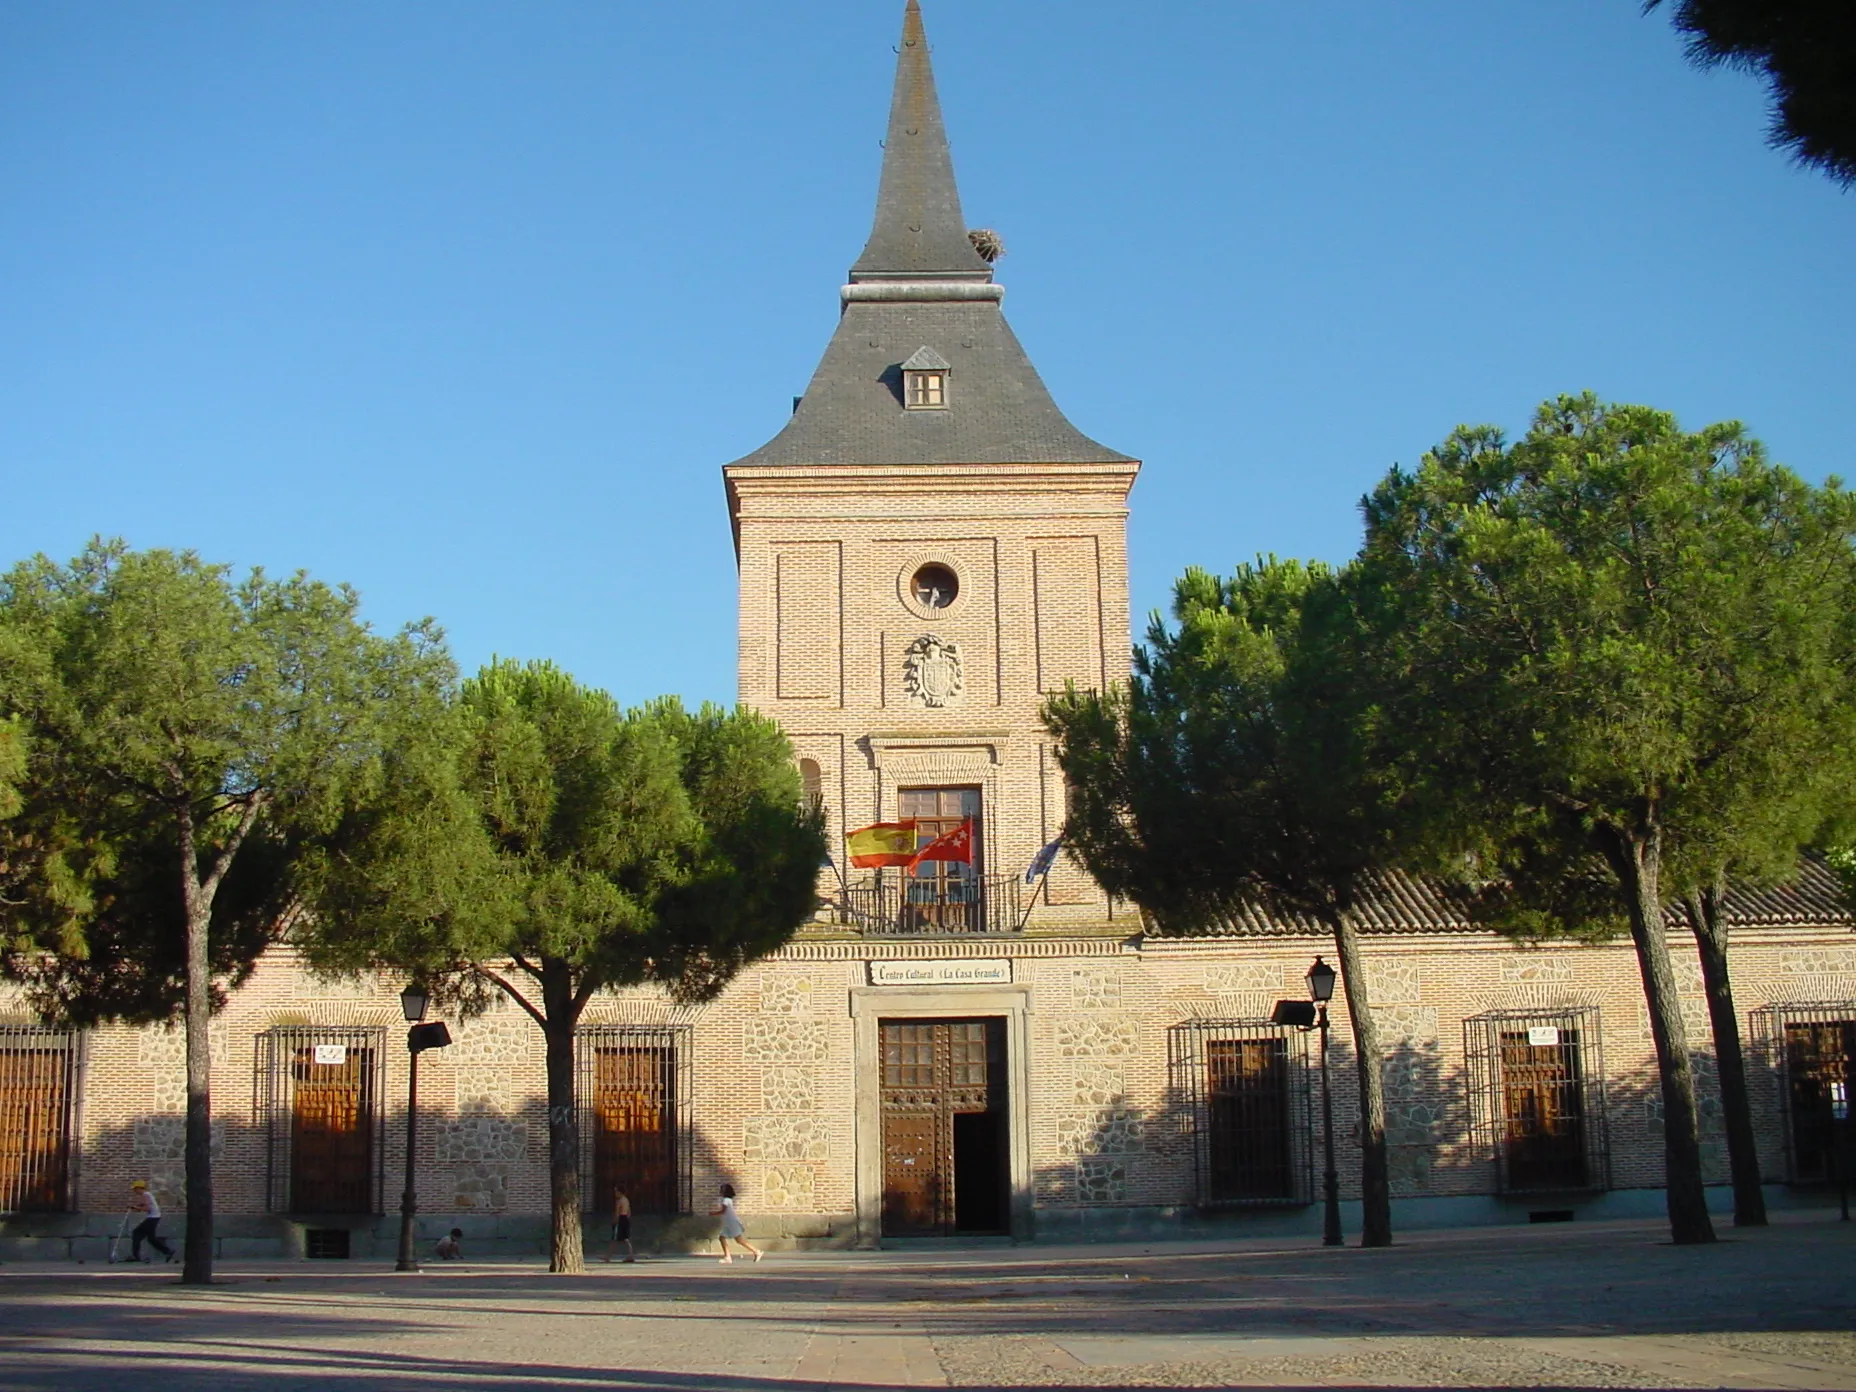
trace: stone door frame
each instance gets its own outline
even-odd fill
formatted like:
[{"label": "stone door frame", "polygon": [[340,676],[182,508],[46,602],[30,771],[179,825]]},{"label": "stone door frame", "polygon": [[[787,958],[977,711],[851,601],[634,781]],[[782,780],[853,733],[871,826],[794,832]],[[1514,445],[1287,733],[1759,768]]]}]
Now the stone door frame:
[{"label": "stone door frame", "polygon": [[997,1016],[1005,1021],[1007,1109],[1009,1234],[1015,1242],[1033,1238],[1033,1199],[1029,1118],[1028,1034],[1029,988],[1018,986],[981,989],[958,987],[929,990],[866,987],[852,988],[854,1104],[853,1130],[856,1246],[872,1250],[882,1246],[883,1156],[880,1019],[954,1019]]}]

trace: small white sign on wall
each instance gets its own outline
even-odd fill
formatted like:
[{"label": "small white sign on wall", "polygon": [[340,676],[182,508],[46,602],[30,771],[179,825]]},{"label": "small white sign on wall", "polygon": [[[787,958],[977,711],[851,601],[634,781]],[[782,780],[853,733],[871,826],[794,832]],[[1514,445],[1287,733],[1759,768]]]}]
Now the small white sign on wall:
[{"label": "small white sign on wall", "polygon": [[918,986],[1008,984],[1012,981],[1012,963],[1010,959],[943,959],[931,960],[872,961],[868,963],[870,984],[878,986]]},{"label": "small white sign on wall", "polygon": [[327,1066],[340,1066],[346,1064],[348,1051],[346,1044],[315,1044],[313,1048],[313,1061],[316,1065]]},{"label": "small white sign on wall", "polygon": [[1534,1047],[1554,1047],[1560,1044],[1560,1030],[1554,1026],[1531,1026],[1528,1030],[1528,1044]]}]

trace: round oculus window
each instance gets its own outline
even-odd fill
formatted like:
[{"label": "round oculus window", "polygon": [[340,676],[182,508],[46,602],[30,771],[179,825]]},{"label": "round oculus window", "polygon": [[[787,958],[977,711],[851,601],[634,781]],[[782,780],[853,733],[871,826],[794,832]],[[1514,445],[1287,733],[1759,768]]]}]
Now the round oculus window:
[{"label": "round oculus window", "polygon": [[934,610],[944,609],[952,604],[959,591],[958,577],[950,567],[939,563],[922,565],[914,574],[910,582],[910,592],[915,601],[925,609]]}]

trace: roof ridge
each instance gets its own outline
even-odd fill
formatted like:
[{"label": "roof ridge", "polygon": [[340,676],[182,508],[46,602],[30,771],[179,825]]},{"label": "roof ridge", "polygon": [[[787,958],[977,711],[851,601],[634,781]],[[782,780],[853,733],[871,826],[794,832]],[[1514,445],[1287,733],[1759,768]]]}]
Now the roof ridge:
[{"label": "roof ridge", "polygon": [[[1469,887],[1448,877],[1375,867],[1363,876],[1367,886],[1354,906],[1355,922],[1366,935],[1439,932],[1496,934],[1498,930],[1478,920],[1467,901],[1471,894]],[[1806,852],[1798,858],[1793,874],[1770,885],[1730,886],[1724,906],[1727,924],[1733,928],[1856,928],[1856,913],[1843,899],[1840,881],[1818,853]],[[1272,905],[1265,895],[1246,895],[1231,904],[1217,924],[1178,937],[1248,937],[1289,936],[1326,931],[1309,914]],[[1689,927],[1686,911],[1678,899],[1666,903],[1663,916],[1667,931]]]}]

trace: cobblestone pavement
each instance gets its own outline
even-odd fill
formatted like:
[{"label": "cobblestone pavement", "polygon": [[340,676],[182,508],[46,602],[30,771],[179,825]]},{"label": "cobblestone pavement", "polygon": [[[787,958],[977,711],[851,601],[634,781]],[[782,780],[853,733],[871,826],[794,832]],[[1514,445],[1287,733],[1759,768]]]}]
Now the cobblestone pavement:
[{"label": "cobblestone pavement", "polygon": [[229,1263],[214,1288],[181,1288],[166,1268],[11,1266],[0,1268],[0,1387],[9,1392],[91,1392],[129,1383],[218,1392],[455,1388],[465,1392],[626,1389],[660,1392],[818,1392],[847,1387],[1491,1387],[1856,1389],[1856,1228],[1814,1214],[1763,1230],[1731,1231],[1714,1247],[1673,1248],[1656,1225],[1633,1223],[1412,1233],[1389,1250],[1330,1249],[1256,1240],[1223,1246],[1035,1247],[864,1253],[771,1254],[760,1266],[684,1257],[592,1268],[585,1277],[553,1278],[534,1265],[461,1263],[409,1277],[343,1263]]}]

